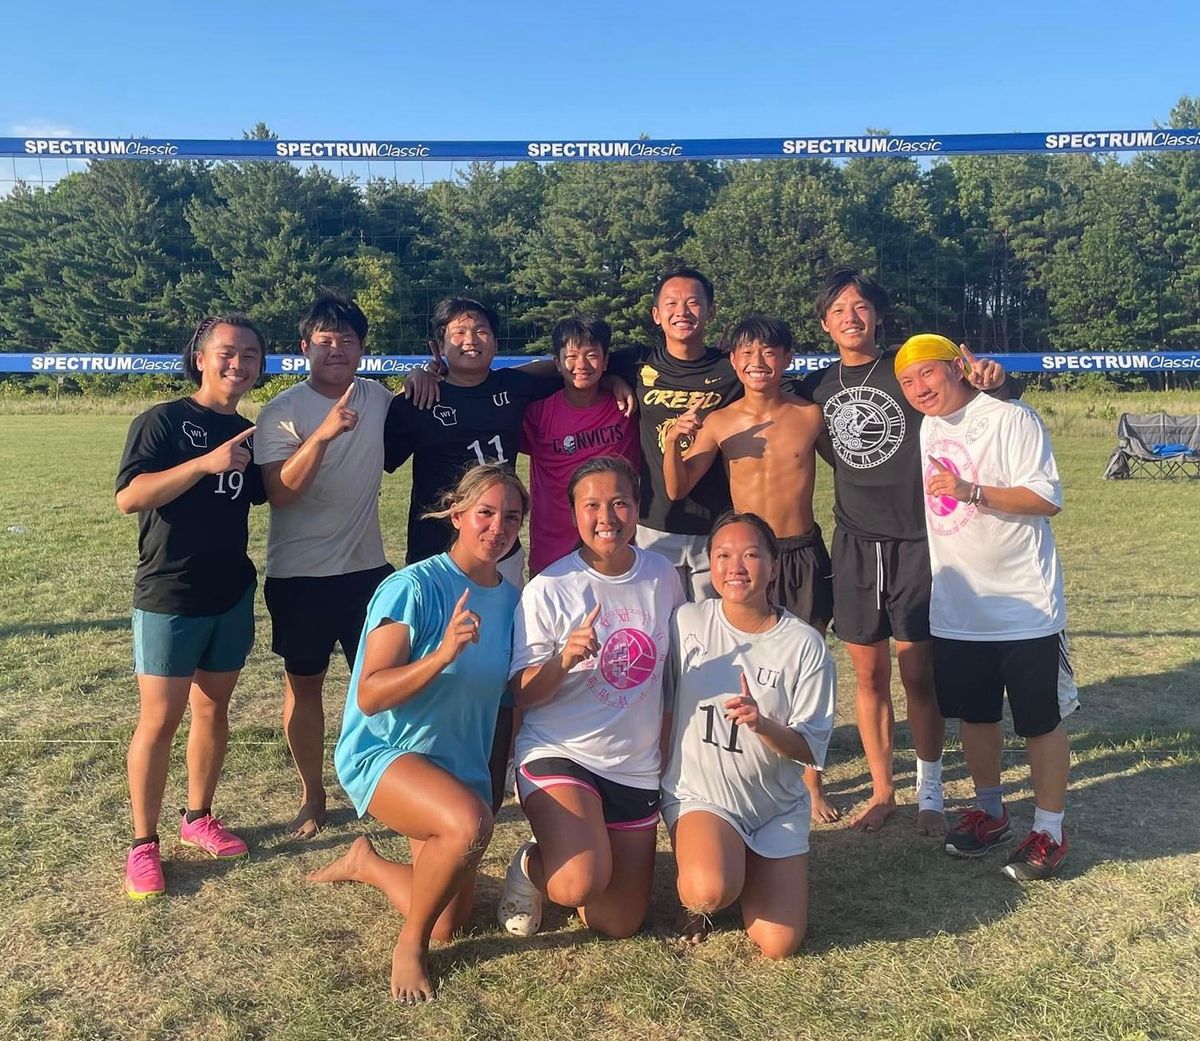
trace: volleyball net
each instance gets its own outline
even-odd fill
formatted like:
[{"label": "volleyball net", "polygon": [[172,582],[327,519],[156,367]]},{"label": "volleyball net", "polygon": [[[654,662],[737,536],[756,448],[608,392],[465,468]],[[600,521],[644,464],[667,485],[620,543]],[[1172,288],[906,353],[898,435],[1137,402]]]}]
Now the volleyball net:
[{"label": "volleyball net", "polygon": [[295,140],[274,138],[263,125],[237,141],[113,138],[0,138],[0,370],[64,374],[165,372],[199,316],[236,308],[253,316],[269,340],[271,372],[295,371],[296,317],[323,284],[353,292],[371,323],[365,371],[396,374],[427,349],[429,316],[437,300],[451,293],[478,296],[500,311],[502,353],[542,353],[555,320],[578,310],[609,320],[616,344],[652,337],[650,287],[660,270],[684,262],[708,272],[718,291],[715,335],[750,311],[774,314],[791,322],[801,353],[818,355],[829,348],[811,307],[819,284],[833,267],[854,266],[877,276],[893,297],[885,334],[891,342],[915,332],[940,332],[979,351],[1017,356],[1017,371],[1200,371],[1200,134],[1198,104],[1184,99],[1172,114],[1173,128],[1004,134],[812,136],[764,139],[465,142]]}]

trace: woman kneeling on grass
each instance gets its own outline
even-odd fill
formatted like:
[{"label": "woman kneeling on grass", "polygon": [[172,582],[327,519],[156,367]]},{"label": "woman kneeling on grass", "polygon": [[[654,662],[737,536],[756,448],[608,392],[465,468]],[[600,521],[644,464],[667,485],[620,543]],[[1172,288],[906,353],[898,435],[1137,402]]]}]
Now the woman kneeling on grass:
[{"label": "woman kneeling on grass", "polygon": [[414,1004],[435,996],[427,965],[430,939],[447,940],[467,925],[472,907],[477,867],[492,835],[491,780],[488,763],[500,698],[506,685],[518,591],[500,576],[496,566],[514,545],[530,502],[524,487],[512,471],[500,465],[482,465],[469,470],[445,499],[446,509],[431,516],[449,519],[457,534],[449,551],[412,565],[385,579],[373,596],[348,691],[341,734],[333,756],[339,779],[361,817],[367,813],[410,840],[411,864],[398,864],[379,855],[366,836],[356,839],[346,856],[308,877],[313,882],[358,881],[379,888],[406,919],[393,953],[391,983],[392,998]]},{"label": "woman kneeling on grass", "polygon": [[123,514],[139,513],[139,562],[136,570],[132,628],[141,713],[126,758],[135,838],[126,860],[125,889],[131,899],[157,898],[165,889],[157,829],[174,735],[189,704],[193,716],[187,743],[188,785],[187,809],[181,812],[180,841],[221,860],[246,856],[248,846],[210,812],[227,745],[229,700],[254,639],[253,604],[257,573],[246,552],[249,505],[266,501],[263,485],[248,442],[255,427],[235,410],[242,395],[253,386],[261,371],[264,351],[261,334],[244,315],[207,317],[198,327],[183,355],[184,372],[198,387],[193,395],[153,407],[132,422],[116,481],[116,504]]},{"label": "woman kneeling on grass", "polygon": [[625,459],[602,455],[578,467],[568,484],[568,496],[580,540],[580,548],[545,568],[524,590],[515,628],[512,682],[516,707],[525,711],[516,741],[517,789],[536,840],[521,846],[508,868],[497,919],[511,934],[528,936],[539,929],[543,897],[577,910],[588,927],[611,937],[628,937],[641,926],[651,893],[658,812],[662,723],[662,680],[672,611],[684,600],[678,575],[665,557],[630,546],[638,522],[638,477]]},{"label": "woman kneeling on grass", "polygon": [[807,922],[807,860],[810,806],[803,765],[822,766],[834,723],[835,673],[832,660],[817,630],[769,601],[767,592],[777,569],[778,548],[770,527],[755,514],[730,512],[718,519],[708,542],[714,586],[721,599],[683,605],[675,616],[667,691],[671,720],[662,809],[678,864],[678,893],[685,910],[684,938],[697,943],[708,934],[708,916],[740,899],[746,932],[767,957],[777,959],[793,954],[804,938]]}]

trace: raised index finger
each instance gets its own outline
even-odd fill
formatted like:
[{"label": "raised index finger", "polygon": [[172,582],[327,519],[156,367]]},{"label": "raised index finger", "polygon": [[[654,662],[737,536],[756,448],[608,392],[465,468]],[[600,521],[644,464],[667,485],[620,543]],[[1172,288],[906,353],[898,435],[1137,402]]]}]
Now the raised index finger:
[{"label": "raised index finger", "polygon": [[928,455],[927,457],[932,465],[934,466],[939,473],[950,473],[951,471],[942,463],[932,455]]},{"label": "raised index finger", "polygon": [[464,611],[469,597],[469,588],[464,590],[455,607],[454,614],[456,615]]},{"label": "raised index finger", "polygon": [[747,679],[744,670],[740,675],[740,684],[742,697],[750,699],[752,696],[749,688]]},{"label": "raised index finger", "polygon": [[583,626],[589,628],[593,627],[601,611],[601,606],[598,602],[597,604],[588,615],[584,618]]},{"label": "raised index finger", "polygon": [[252,436],[256,430],[256,426],[252,426],[231,439],[232,444],[242,444]]},{"label": "raised index finger", "polygon": [[349,401],[353,394],[355,389],[355,385],[353,379],[337,403],[341,407],[348,407]]}]

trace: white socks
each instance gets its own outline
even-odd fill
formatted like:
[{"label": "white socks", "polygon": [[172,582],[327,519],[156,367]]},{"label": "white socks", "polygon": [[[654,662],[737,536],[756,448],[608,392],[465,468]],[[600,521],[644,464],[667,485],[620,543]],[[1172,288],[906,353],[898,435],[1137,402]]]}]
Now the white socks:
[{"label": "white socks", "polygon": [[1035,806],[1035,811],[1032,831],[1037,832],[1045,832],[1058,844],[1062,844],[1062,833],[1065,810],[1057,813],[1044,810]]},{"label": "white socks", "polygon": [[929,810],[939,813],[944,812],[942,773],[942,761],[941,757],[933,761],[925,761],[918,756],[916,760],[916,776],[918,812]]}]

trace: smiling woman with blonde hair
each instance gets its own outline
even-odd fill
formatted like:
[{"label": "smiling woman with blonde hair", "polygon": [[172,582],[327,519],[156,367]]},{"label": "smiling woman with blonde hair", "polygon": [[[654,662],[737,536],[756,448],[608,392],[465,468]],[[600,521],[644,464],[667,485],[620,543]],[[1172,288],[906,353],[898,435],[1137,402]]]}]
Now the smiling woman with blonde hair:
[{"label": "smiling woman with blonde hair", "polygon": [[522,483],[507,466],[485,465],[472,468],[444,498],[443,514],[456,534],[449,550],[403,569],[381,583],[370,603],[334,757],[338,777],[361,817],[368,814],[411,840],[411,864],[394,863],[378,854],[367,837],[358,838],[344,857],[308,878],[315,882],[357,881],[379,888],[405,918],[392,959],[391,996],[407,1003],[423,1002],[435,996],[427,965],[430,938],[446,940],[466,925],[472,908],[476,871],[492,835],[491,780],[488,763],[499,702],[506,685],[518,592],[496,568],[515,542],[530,502]]}]

